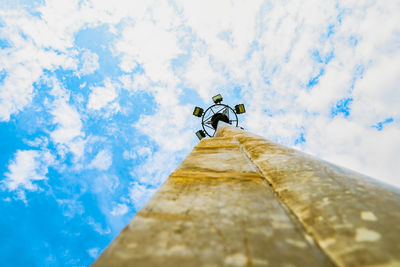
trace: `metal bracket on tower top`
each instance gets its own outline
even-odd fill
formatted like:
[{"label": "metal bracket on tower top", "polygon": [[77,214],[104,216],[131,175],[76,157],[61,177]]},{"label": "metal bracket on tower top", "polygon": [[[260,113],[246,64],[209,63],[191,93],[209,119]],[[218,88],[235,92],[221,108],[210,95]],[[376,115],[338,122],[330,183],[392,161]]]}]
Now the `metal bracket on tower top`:
[{"label": "metal bracket on tower top", "polygon": [[219,122],[224,122],[234,126],[238,128],[238,118],[237,114],[245,113],[245,109],[244,104],[240,104],[236,105],[234,109],[227,105],[221,103],[224,98],[219,94],[212,98],[214,105],[211,106],[204,111],[201,107],[195,107],[193,115],[202,118],[202,126],[203,130],[199,130],[196,135],[200,140],[206,136],[213,137],[215,136],[215,133],[218,127]]}]

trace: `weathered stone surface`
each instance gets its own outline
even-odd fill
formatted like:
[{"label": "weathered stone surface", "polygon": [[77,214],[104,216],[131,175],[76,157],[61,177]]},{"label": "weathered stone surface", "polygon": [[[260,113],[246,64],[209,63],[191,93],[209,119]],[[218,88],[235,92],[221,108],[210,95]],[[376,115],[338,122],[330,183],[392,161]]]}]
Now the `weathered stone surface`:
[{"label": "weathered stone surface", "polygon": [[306,230],[337,265],[342,266],[400,266],[400,194],[398,190],[379,183],[370,178],[320,160],[295,150],[287,148],[262,138],[231,127],[226,127],[220,130],[217,136],[226,136],[235,137],[251,160],[260,170],[279,197],[303,224]]},{"label": "weathered stone surface", "polygon": [[221,266],[265,266],[280,262],[287,266],[304,266],[329,265],[329,261],[312,242],[308,241],[302,233],[301,226],[293,221],[276,199],[272,191],[264,184],[263,179],[260,175],[249,175],[238,177],[218,179],[203,177],[187,177],[178,173],[172,176],[142,211],[140,211],[115,242],[118,246],[104,253],[98,265],[109,266],[114,263],[138,266]]},{"label": "weathered stone surface", "polygon": [[222,127],[215,138],[202,140],[161,187],[153,197],[95,262],[93,266],[332,266],[399,266],[400,248],[400,193],[358,174],[319,160],[295,150],[287,148],[250,133],[231,127]]}]

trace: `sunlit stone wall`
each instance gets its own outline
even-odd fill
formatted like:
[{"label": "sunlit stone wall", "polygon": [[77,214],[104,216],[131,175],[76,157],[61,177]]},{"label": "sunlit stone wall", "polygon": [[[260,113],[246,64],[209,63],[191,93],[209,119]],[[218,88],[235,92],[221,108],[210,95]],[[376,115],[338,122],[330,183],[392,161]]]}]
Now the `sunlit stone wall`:
[{"label": "sunlit stone wall", "polygon": [[371,179],[277,144],[247,132],[228,126],[220,128],[215,138],[202,140],[186,158],[146,205],[101,255],[93,266],[335,266],[400,266],[400,193]]}]

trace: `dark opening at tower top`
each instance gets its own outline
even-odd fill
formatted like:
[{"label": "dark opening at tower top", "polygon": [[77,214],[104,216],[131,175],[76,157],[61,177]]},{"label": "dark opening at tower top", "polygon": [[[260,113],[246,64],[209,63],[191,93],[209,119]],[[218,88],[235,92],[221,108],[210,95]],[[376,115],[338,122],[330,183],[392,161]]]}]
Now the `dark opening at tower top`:
[{"label": "dark opening at tower top", "polygon": [[231,123],[229,119],[225,114],[221,113],[217,113],[213,115],[211,119],[211,124],[214,129],[217,129],[218,123],[220,121],[221,121],[231,124]]}]

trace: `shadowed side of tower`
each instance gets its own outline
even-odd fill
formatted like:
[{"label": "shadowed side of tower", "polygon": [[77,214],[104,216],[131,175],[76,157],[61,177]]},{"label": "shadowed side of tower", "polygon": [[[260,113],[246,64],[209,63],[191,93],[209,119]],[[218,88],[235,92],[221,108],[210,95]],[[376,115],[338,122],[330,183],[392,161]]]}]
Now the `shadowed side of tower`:
[{"label": "shadowed side of tower", "polygon": [[215,138],[201,140],[153,197],[95,262],[93,266],[321,266],[344,266],[379,265],[395,266],[400,264],[400,193],[358,174],[319,160],[295,150],[284,147],[263,138],[230,126],[220,127]]}]

